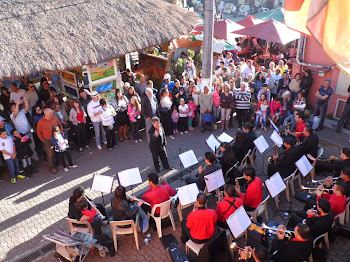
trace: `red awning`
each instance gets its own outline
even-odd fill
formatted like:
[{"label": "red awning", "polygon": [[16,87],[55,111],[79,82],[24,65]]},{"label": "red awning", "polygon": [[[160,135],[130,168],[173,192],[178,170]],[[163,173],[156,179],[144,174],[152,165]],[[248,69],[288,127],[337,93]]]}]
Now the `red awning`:
[{"label": "red awning", "polygon": [[[227,40],[233,39],[237,37],[241,37],[242,35],[233,34],[230,32],[241,29],[245,28],[243,26],[231,21],[227,19],[225,19],[214,23],[214,38],[218,39],[222,39]],[[204,30],[204,26],[199,26],[194,29],[195,30],[203,32]]]}]

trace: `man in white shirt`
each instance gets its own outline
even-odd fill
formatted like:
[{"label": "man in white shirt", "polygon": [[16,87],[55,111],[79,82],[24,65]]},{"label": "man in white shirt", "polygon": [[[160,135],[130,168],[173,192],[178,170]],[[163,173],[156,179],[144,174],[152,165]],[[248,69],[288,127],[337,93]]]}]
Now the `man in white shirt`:
[{"label": "man in white shirt", "polygon": [[12,91],[10,94],[10,102],[12,103],[16,103],[20,98],[20,105],[24,103],[23,99],[26,93],[27,92],[23,89],[19,89],[16,83],[11,83],[10,87]]},{"label": "man in white shirt", "polygon": [[102,125],[101,116],[100,116],[103,112],[102,108],[99,101],[99,97],[98,92],[94,91],[90,94],[92,99],[87,106],[87,108],[88,114],[93,125],[95,134],[95,139],[97,147],[100,151],[102,149],[101,138],[101,134],[102,136],[102,141],[105,145],[107,143],[106,140],[106,134],[104,130]]},{"label": "man in white shirt", "polygon": [[247,65],[244,69],[242,69],[241,75],[243,78],[247,78],[249,74],[250,74],[254,75],[255,73],[255,69],[253,65],[252,66],[252,61],[250,60],[248,60]]},{"label": "man in white shirt", "polygon": [[35,149],[35,143],[33,135],[31,131],[31,127],[26,115],[29,109],[29,105],[25,97],[23,97],[24,104],[24,108],[20,110],[19,107],[21,99],[19,97],[16,104],[10,104],[11,113],[10,117],[13,123],[16,130],[20,133],[24,135],[26,135],[30,138],[31,142],[29,145],[33,153],[33,154],[32,158],[38,162],[39,158]]}]

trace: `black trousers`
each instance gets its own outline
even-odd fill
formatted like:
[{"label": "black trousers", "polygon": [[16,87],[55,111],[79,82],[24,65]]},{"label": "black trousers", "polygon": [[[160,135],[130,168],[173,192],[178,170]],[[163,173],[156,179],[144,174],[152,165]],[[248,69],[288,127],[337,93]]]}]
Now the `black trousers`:
[{"label": "black trousers", "polygon": [[131,131],[132,135],[134,139],[135,140],[136,140],[140,139],[139,130],[139,120],[138,120],[135,122],[130,121]]},{"label": "black trousers", "polygon": [[340,131],[342,127],[348,127],[350,123],[350,103],[346,103],[340,119],[337,124],[337,130],[339,130]]},{"label": "black trousers", "polygon": [[180,132],[183,132],[188,130],[188,118],[186,117],[179,117],[178,126]]},{"label": "black trousers", "polygon": [[88,145],[88,137],[87,133],[86,124],[85,123],[81,123],[75,126],[74,125],[75,140],[77,143],[78,148],[82,148],[83,146]]},{"label": "black trousers", "polygon": [[289,219],[287,226],[287,228],[291,229],[295,229],[294,228],[297,224],[302,223],[303,220],[307,218],[307,216],[306,211],[302,210],[300,210],[295,213],[293,213]]},{"label": "black trousers", "polygon": [[169,165],[167,157],[166,149],[165,148],[161,150],[156,152],[152,151],[151,150],[154,165],[156,169],[158,169],[160,168],[160,164],[158,158],[160,158],[164,169],[169,169]]},{"label": "black trousers", "polygon": [[279,167],[278,164],[273,163],[269,163],[271,164],[268,164],[267,170],[268,174],[269,177],[273,176],[276,172],[278,172]]},{"label": "black trousers", "polygon": [[67,167],[64,157],[66,157],[68,161],[69,166],[73,166],[73,164],[70,152],[67,150],[66,150],[62,152],[56,152],[56,155],[58,159],[59,163],[61,163],[64,168],[68,168]]},{"label": "black trousers", "polygon": [[184,244],[185,243],[190,239],[195,243],[199,244],[203,244],[209,241],[211,239],[206,239],[202,240],[194,239],[190,234],[190,229],[186,226],[187,220],[188,219],[184,219],[181,221],[182,233],[181,240]]},{"label": "black trousers", "polygon": [[116,145],[116,141],[115,128],[113,124],[113,129],[109,129],[109,127],[107,126],[103,126],[103,128],[106,134],[107,144],[107,148],[111,148],[115,146]]},{"label": "black trousers", "polygon": [[238,125],[239,125],[239,128],[242,128],[242,124],[245,122],[248,122],[249,118],[249,110],[245,109],[236,109]]}]

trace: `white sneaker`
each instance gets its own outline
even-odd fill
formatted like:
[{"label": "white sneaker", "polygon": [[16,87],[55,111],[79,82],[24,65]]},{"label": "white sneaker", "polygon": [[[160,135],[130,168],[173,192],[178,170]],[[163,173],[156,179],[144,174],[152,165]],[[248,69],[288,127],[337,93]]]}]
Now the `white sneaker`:
[{"label": "white sneaker", "polygon": [[64,170],[66,172],[68,172],[68,168],[65,167]]},{"label": "white sneaker", "polygon": [[71,165],[73,166],[69,166],[69,168],[77,168],[79,166],[75,165]]},{"label": "white sneaker", "polygon": [[85,148],[89,149],[90,148],[89,145],[85,145]]},{"label": "white sneaker", "polygon": [[138,143],[140,141],[136,140],[135,139],[135,143]]},{"label": "white sneaker", "polygon": [[100,150],[102,150],[102,146],[101,145],[97,145],[97,148]]},{"label": "white sneaker", "polygon": [[183,132],[187,134],[188,132],[189,131],[185,131]]},{"label": "white sneaker", "polygon": [[139,139],[139,142],[142,142],[142,139]]},{"label": "white sneaker", "polygon": [[107,145],[107,141],[106,141],[104,142],[102,143],[106,145]]}]

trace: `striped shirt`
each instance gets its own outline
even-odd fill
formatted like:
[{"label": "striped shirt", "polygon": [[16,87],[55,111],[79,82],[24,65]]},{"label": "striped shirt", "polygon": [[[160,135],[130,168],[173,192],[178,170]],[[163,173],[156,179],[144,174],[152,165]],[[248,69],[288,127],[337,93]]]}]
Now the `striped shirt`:
[{"label": "striped shirt", "polygon": [[251,95],[250,91],[242,91],[240,90],[235,93],[235,101],[236,109],[247,110],[251,109],[250,108],[250,103]]}]

